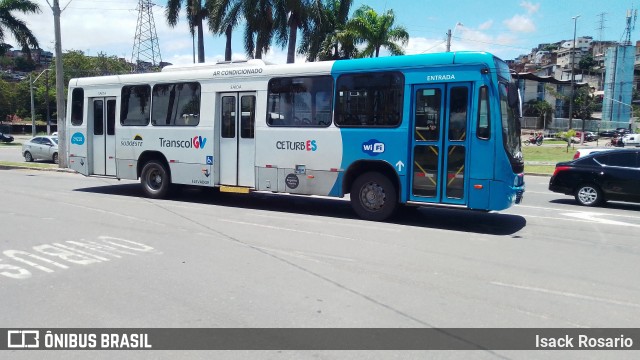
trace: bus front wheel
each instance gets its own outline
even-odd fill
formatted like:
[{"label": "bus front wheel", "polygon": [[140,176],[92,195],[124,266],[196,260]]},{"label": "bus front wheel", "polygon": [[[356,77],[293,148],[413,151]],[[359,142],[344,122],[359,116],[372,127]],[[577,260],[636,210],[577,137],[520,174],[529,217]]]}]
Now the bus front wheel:
[{"label": "bus front wheel", "polygon": [[359,176],[354,182],[351,189],[350,197],[352,206],[357,215],[365,220],[382,221],[388,219],[395,211],[397,207],[397,191],[389,178],[378,172],[368,172]]},{"label": "bus front wheel", "polygon": [[158,161],[152,160],[144,165],[141,175],[141,182],[145,195],[151,198],[163,198],[166,196],[169,189],[170,183],[169,173],[164,165]]}]

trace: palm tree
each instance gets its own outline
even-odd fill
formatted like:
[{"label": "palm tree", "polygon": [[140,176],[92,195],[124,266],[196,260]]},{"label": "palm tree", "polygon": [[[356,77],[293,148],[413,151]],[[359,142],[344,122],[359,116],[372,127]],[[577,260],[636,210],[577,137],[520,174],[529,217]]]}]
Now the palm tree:
[{"label": "palm tree", "polygon": [[[208,18],[209,14],[208,9],[211,7],[206,3],[212,0],[205,0],[205,4],[203,5],[202,0],[185,0],[184,1],[186,4],[187,18],[190,30],[193,35],[195,27],[198,29],[198,62],[201,63],[205,62],[203,24],[204,19]],[[182,0],[168,0],[165,12],[168,24],[173,27],[177,24],[180,12],[184,0]]]},{"label": "palm tree", "polygon": [[295,59],[297,36],[298,29],[308,30],[309,26],[309,22],[313,17],[317,18],[321,12],[322,6],[321,0],[275,0],[276,10],[275,16],[276,36],[276,42],[283,47],[287,44],[287,63],[293,63]]},{"label": "palm tree", "polygon": [[302,32],[302,39],[298,51],[301,54],[306,54],[308,61],[348,58],[353,57],[355,49],[353,33],[345,29],[345,25],[348,20],[349,13],[353,0],[328,0],[323,3],[319,11],[313,13],[308,22],[308,26],[303,27]]},{"label": "palm tree", "polygon": [[209,27],[212,32],[220,35],[224,34],[226,38],[225,55],[225,61],[231,61],[232,53],[231,41],[232,39],[232,31],[238,24],[242,18],[243,7],[244,3],[242,0],[215,0],[208,2],[209,10]]},{"label": "palm tree", "polygon": [[245,19],[245,50],[248,56],[257,59],[261,59],[263,52],[268,52],[275,31],[274,24],[274,4],[273,0],[243,0],[243,15]]},{"label": "palm tree", "polygon": [[406,45],[409,39],[409,35],[405,28],[401,26],[394,27],[395,16],[392,10],[388,10],[382,15],[378,15],[376,11],[367,5],[364,5],[356,10],[353,17],[348,23],[346,28],[357,34],[358,40],[367,45],[361,52],[361,56],[366,57],[379,57],[380,47],[384,47],[393,55],[400,55],[404,54],[403,49],[396,42]]},{"label": "palm tree", "polygon": [[38,41],[27,26],[25,22],[15,17],[11,12],[19,12],[27,15],[40,13],[40,9],[39,5],[29,0],[0,0],[0,43],[4,42],[5,30],[7,30],[11,33],[18,43],[27,54],[30,59],[31,55],[30,49],[35,49],[39,47]]}]

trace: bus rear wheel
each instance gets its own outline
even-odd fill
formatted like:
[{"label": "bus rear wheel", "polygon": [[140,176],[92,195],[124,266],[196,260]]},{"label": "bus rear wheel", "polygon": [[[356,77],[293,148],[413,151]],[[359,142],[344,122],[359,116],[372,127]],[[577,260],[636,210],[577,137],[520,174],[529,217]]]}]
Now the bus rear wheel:
[{"label": "bus rear wheel", "polygon": [[144,192],[147,197],[158,199],[163,198],[167,195],[170,185],[170,179],[169,174],[165,166],[160,162],[153,160],[148,162],[147,162],[143,168],[141,175],[141,182]]},{"label": "bus rear wheel", "polygon": [[354,182],[351,189],[350,197],[352,206],[357,215],[363,219],[375,221],[382,221],[391,217],[397,208],[397,191],[389,178],[378,172],[368,172],[359,176]]}]

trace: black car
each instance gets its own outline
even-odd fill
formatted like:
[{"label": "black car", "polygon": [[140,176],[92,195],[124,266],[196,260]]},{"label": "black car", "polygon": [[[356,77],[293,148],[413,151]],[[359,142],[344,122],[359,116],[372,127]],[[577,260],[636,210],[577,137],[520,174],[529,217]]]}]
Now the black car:
[{"label": "black car", "polygon": [[618,128],[620,129],[612,130],[606,130],[599,133],[599,136],[609,138],[614,137],[618,137],[623,136],[629,132],[628,130],[623,128]]},{"label": "black car", "polygon": [[14,137],[13,136],[2,133],[0,133],[0,142],[2,142],[9,143],[14,141]]},{"label": "black car", "polygon": [[608,200],[632,202],[640,202],[640,149],[617,149],[603,152],[598,152],[567,162],[558,163],[549,183],[549,190],[574,196],[578,203],[585,206],[597,206]]}]

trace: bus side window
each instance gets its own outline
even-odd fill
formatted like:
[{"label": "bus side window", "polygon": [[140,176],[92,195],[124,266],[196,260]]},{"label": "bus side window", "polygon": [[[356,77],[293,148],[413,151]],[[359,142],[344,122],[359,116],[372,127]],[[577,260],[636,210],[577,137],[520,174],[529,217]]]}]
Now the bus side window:
[{"label": "bus side window", "polygon": [[372,72],[368,73],[346,74],[338,76],[336,88],[337,98],[335,110],[335,121],[337,126],[354,127],[396,127],[401,123],[404,92],[404,75],[399,72]]},{"label": "bus side window", "polygon": [[122,104],[121,105],[121,116],[120,121],[122,126],[145,126],[149,124],[150,119],[151,87],[148,85],[135,85],[133,86],[123,86],[121,93]]},{"label": "bus side window", "polygon": [[84,92],[82,88],[76,88],[72,90],[71,119],[71,125],[75,126],[79,126],[83,124],[84,99]]},{"label": "bus side window", "polygon": [[476,134],[477,138],[486,140],[490,138],[491,133],[490,128],[490,116],[488,96],[488,87],[483,85],[480,89],[479,98],[478,114],[477,123]]},{"label": "bus side window", "polygon": [[329,76],[307,76],[306,77],[274,78],[269,81],[268,89],[267,124],[271,126],[306,127],[325,127],[331,125],[331,112],[333,88],[333,78]]},{"label": "bus side window", "polygon": [[190,82],[188,83],[155,84],[153,88],[151,119],[152,125],[159,126],[195,126],[199,124],[200,102],[200,84],[196,82]]}]

